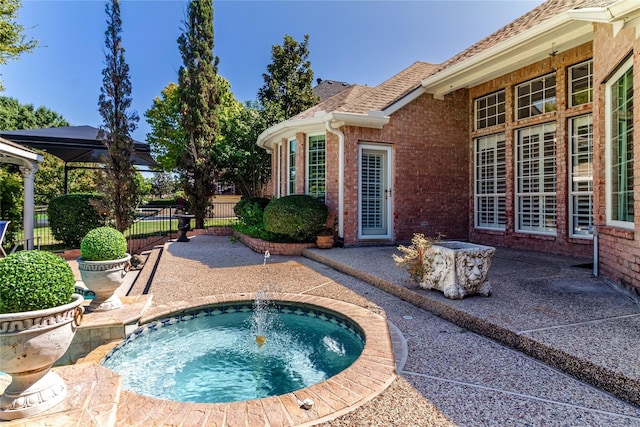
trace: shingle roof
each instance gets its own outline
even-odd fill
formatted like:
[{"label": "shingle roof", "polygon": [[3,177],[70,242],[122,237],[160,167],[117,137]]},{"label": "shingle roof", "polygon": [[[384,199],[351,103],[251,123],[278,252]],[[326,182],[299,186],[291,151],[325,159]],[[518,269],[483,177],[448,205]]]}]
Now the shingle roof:
[{"label": "shingle roof", "polygon": [[353,85],[341,92],[292,118],[294,120],[313,117],[315,113],[320,111],[331,112],[344,112],[365,114],[371,111],[379,111],[421,86],[422,80],[432,74],[438,65],[421,62],[416,62],[409,67],[377,86],[373,87],[358,85]]},{"label": "shingle roof", "polygon": [[318,84],[312,89],[315,95],[319,97],[321,102],[329,98],[346,89],[351,86],[349,83],[332,80],[324,80],[318,79]]},{"label": "shingle roof", "polygon": [[549,0],[542,4],[505,26],[461,52],[452,57],[440,65],[436,71],[436,73],[441,71],[455,64],[482,52],[485,50],[529,29],[541,24],[551,18],[563,12],[574,9],[579,9],[593,7],[602,7],[613,3],[618,0]]}]

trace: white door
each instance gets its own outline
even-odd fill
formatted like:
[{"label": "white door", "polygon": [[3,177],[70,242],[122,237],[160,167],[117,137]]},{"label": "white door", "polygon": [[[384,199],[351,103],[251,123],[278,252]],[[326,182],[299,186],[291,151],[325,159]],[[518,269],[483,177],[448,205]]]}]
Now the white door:
[{"label": "white door", "polygon": [[391,214],[392,210],[391,163],[392,152],[390,147],[370,145],[360,145],[359,161],[359,227],[358,234],[360,239],[392,239]]}]

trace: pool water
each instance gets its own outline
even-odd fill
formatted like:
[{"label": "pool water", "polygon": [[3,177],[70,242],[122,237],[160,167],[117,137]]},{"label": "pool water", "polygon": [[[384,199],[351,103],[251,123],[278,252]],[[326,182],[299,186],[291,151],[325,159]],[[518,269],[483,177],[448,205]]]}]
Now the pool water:
[{"label": "pool water", "polygon": [[350,366],[361,354],[364,344],[361,333],[352,323],[324,312],[307,308],[281,307],[269,311],[269,327],[263,332],[266,338],[262,346],[258,345],[250,307],[241,307],[209,310],[155,322],[131,334],[125,342],[105,357],[104,366],[122,375],[124,388],[139,394],[169,400],[206,403],[229,402],[259,398],[291,392],[325,380]]}]

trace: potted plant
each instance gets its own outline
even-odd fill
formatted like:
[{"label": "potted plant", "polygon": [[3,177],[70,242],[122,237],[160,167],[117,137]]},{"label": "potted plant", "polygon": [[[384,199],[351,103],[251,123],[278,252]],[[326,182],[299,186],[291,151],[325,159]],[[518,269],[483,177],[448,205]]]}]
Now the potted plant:
[{"label": "potted plant", "polygon": [[329,249],[333,247],[334,241],[334,234],[332,228],[324,228],[316,234],[316,245],[320,248],[325,249]]},{"label": "potted plant", "polygon": [[80,249],[81,255],[77,260],[82,280],[86,287],[95,293],[95,297],[89,308],[92,311],[102,311],[116,309],[122,306],[122,302],[114,292],[121,286],[130,267],[130,254],[126,253],[127,243],[123,233],[111,227],[99,227],[88,232],[82,240]]},{"label": "potted plant", "polygon": [[0,370],[12,376],[12,381],[0,397],[0,420],[12,420],[31,416],[42,412],[61,402],[66,395],[66,386],[61,377],[51,370],[52,366],[67,350],[82,319],[83,311],[83,296],[74,293],[75,278],[71,269],[65,260],[49,252],[35,250],[17,252],[0,260]]}]

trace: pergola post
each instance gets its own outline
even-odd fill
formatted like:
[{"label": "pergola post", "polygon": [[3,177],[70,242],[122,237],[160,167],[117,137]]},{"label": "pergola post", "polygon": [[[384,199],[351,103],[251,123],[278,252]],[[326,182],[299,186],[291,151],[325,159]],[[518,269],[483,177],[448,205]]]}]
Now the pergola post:
[{"label": "pergola post", "polygon": [[22,172],[24,189],[23,216],[24,244],[26,250],[32,250],[34,247],[34,180],[38,167],[36,162],[31,164],[31,166],[21,166],[20,171]]}]

